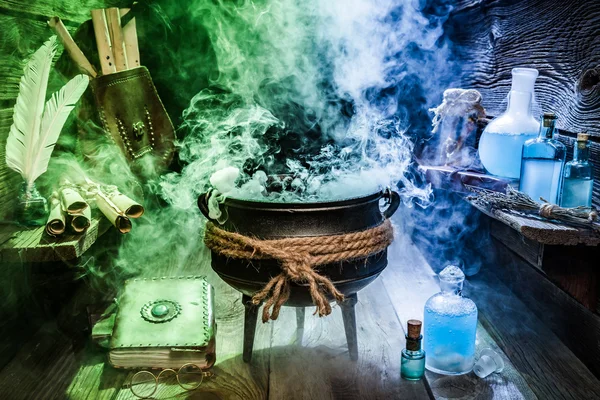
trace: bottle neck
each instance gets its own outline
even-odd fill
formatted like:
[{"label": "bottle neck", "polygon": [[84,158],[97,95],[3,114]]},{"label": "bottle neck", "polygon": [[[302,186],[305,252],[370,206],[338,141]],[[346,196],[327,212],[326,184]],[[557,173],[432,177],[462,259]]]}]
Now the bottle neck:
[{"label": "bottle neck", "polygon": [[588,143],[586,142],[576,142],[576,144],[574,148],[573,160],[577,162],[587,162],[589,159],[589,154],[590,148]]},{"label": "bottle neck", "polygon": [[407,335],[405,336],[406,340],[406,348],[407,352],[411,353],[412,352],[416,352],[414,353],[421,351],[421,343],[423,336],[421,335],[417,338],[412,338]]},{"label": "bottle neck", "polygon": [[516,91],[512,90],[509,95],[507,113],[517,115],[531,116],[531,111],[532,93],[526,92]]},{"label": "bottle neck", "polygon": [[538,138],[541,139],[551,139],[554,137],[555,125],[554,121],[549,122],[547,121],[542,120],[542,122],[540,126],[540,130]]},{"label": "bottle neck", "polygon": [[443,280],[440,280],[440,283],[441,293],[445,295],[460,295],[462,291],[463,285],[463,281],[457,282],[447,282]]}]

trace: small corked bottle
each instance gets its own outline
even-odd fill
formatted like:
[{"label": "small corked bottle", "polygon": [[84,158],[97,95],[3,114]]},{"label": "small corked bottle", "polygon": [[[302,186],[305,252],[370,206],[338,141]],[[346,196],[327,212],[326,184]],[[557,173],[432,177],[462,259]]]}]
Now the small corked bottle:
[{"label": "small corked bottle", "polygon": [[408,320],[407,325],[406,348],[402,350],[401,363],[401,377],[410,380],[418,380],[423,377],[425,368],[425,352],[421,347],[422,336],[421,333],[422,322],[418,320]]}]

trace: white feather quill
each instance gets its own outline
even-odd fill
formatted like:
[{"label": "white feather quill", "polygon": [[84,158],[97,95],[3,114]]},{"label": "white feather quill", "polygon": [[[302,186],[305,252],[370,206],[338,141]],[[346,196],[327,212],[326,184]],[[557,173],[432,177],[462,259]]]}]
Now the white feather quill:
[{"label": "white feather quill", "polygon": [[12,169],[20,173],[25,181],[30,185],[43,173],[47,170],[49,160],[60,133],[69,114],[87,87],[90,80],[83,75],[76,76],[47,102],[44,110],[47,85],[53,58],[56,52],[56,37],[52,36],[42,47],[36,51],[25,67],[23,76],[20,83],[20,89],[14,110],[13,121],[6,144],[6,163]]},{"label": "white feather quill", "polygon": [[89,82],[89,77],[85,75],[78,75],[71,80],[47,101],[41,123],[41,129],[37,148],[31,166],[31,182],[35,181],[40,175],[46,171],[52,153],[64,125],[70,113],[74,108],[77,102],[83,94],[88,86]]}]

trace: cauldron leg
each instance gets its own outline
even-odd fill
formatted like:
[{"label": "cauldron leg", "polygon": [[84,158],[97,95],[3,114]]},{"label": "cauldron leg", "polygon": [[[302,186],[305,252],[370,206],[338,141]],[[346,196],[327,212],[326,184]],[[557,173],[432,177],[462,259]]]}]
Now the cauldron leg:
[{"label": "cauldron leg", "polygon": [[347,342],[349,351],[350,359],[354,361],[358,360],[358,346],[356,326],[355,306],[357,302],[357,294],[355,293],[350,295],[346,296],[345,300],[339,304],[341,308]]},{"label": "cauldron leg", "polygon": [[250,296],[244,295],[242,297],[242,301],[245,307],[244,335],[243,352],[243,362],[250,362],[252,356],[255,333],[258,315],[259,305],[255,305],[253,304]]},{"label": "cauldron leg", "polygon": [[304,330],[305,312],[305,308],[303,307],[297,307],[296,310],[296,314],[297,326],[296,337],[297,343],[300,347],[302,344],[302,342]]}]

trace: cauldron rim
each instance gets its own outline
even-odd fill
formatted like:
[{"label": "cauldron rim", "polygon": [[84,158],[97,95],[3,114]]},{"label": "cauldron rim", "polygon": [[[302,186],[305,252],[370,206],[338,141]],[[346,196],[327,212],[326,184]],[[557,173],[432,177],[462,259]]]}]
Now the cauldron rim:
[{"label": "cauldron rim", "polygon": [[238,208],[250,208],[271,209],[292,209],[296,210],[300,209],[305,210],[344,207],[374,200],[382,197],[385,192],[385,188],[365,195],[345,198],[338,200],[313,201],[307,202],[300,201],[296,202],[286,202],[266,201],[250,200],[231,197],[226,197],[222,204],[228,206],[234,206]]}]

